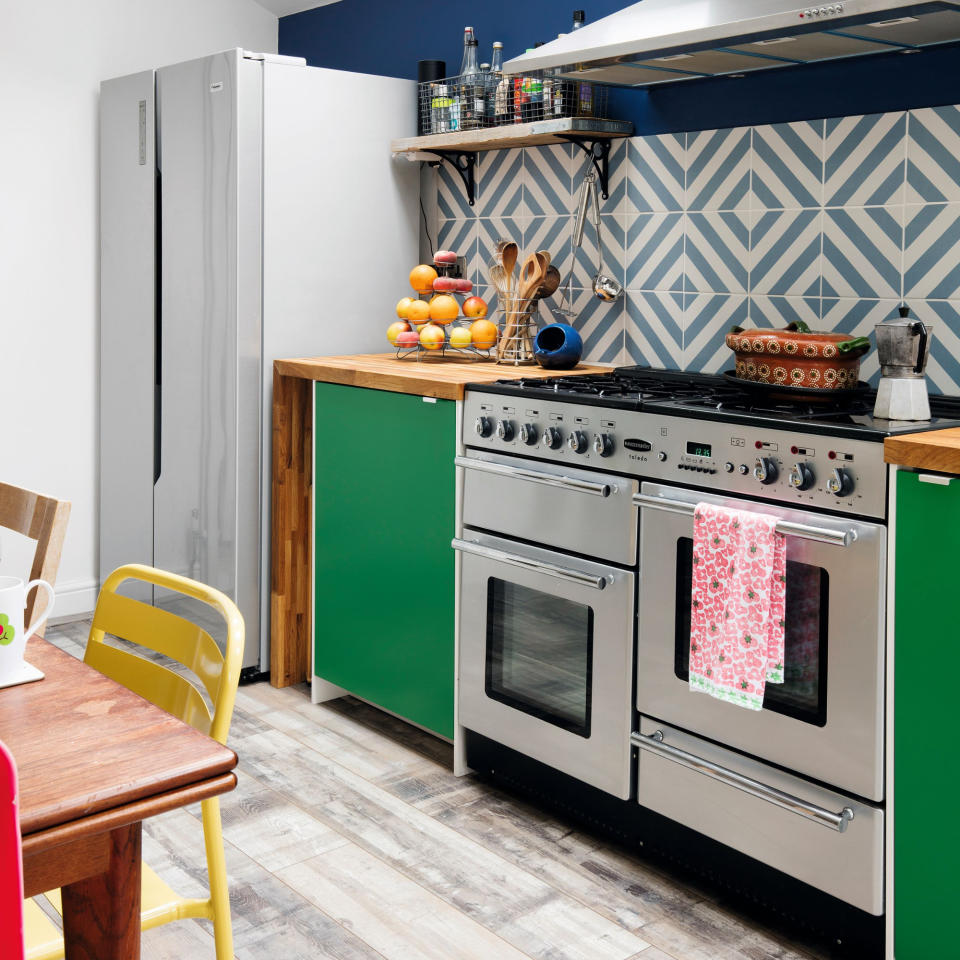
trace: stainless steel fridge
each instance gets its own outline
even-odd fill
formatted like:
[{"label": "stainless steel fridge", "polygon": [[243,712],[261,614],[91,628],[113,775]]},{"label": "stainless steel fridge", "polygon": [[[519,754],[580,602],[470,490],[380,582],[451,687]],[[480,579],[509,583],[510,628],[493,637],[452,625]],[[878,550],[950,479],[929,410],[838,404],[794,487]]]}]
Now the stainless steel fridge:
[{"label": "stainless steel fridge", "polygon": [[[377,352],[388,348],[384,333],[418,252],[418,165],[391,160],[390,139],[415,133],[416,91],[411,81],[307,67],[303,60],[235,50],[102,82],[100,104],[101,352],[100,389],[100,580],[121,563],[144,562],[212,584],[234,598],[246,620],[245,677],[269,670],[271,392],[273,360],[279,357]],[[171,602],[158,594],[139,595],[158,604]]]}]

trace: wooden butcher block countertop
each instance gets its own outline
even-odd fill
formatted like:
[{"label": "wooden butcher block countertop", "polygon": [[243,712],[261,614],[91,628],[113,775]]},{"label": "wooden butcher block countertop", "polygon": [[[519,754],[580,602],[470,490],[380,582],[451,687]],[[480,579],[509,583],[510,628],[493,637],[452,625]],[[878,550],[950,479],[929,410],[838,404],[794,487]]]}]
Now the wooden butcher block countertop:
[{"label": "wooden butcher block countertop", "polygon": [[960,428],[945,429],[888,437],[884,442],[885,462],[908,468],[916,468],[960,475]]},{"label": "wooden butcher block countertop", "polygon": [[400,360],[393,353],[379,354],[317,357],[275,360],[275,372],[282,376],[453,400],[463,400],[466,384],[491,382],[504,379],[526,379],[609,372],[610,367],[582,364],[569,371],[546,370],[538,366],[517,366],[460,359]]}]

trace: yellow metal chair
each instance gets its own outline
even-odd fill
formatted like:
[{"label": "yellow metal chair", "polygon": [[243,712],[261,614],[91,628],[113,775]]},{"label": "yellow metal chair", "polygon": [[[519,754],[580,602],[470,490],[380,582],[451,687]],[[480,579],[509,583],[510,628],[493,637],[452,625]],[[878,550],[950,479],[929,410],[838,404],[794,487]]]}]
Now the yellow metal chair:
[{"label": "yellow metal chair", "polygon": [[[221,592],[200,583],[144,565],[124,565],[109,575],[100,592],[83,661],[204,733],[225,744],[229,730],[241,668],[244,639],[244,620],[234,603]],[[142,868],[141,920],[144,931],[178,919],[199,918],[213,921],[216,960],[233,960],[232,934],[219,802],[218,796],[200,802],[210,890],[209,899],[182,899],[145,864]],[[179,615],[117,593],[117,588],[126,580],[141,580],[208,604],[226,621],[227,636],[224,653],[206,630]],[[64,956],[62,936],[34,900],[25,903],[27,960],[53,960]],[[212,702],[212,711],[195,683],[166,666],[105,642],[105,633],[166,656],[191,670]],[[60,891],[45,894],[59,913]]]}]

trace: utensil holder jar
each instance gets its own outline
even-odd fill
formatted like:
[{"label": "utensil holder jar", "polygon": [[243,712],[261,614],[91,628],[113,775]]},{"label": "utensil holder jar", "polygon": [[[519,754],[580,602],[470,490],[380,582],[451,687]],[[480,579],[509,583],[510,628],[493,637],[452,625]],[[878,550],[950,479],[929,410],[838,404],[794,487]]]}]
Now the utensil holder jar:
[{"label": "utensil holder jar", "polygon": [[497,348],[497,363],[516,366],[535,364],[534,344],[539,327],[538,310],[539,298],[533,297],[524,299],[517,297],[509,297],[498,303],[498,310],[502,312],[502,319],[496,321],[500,332]]}]

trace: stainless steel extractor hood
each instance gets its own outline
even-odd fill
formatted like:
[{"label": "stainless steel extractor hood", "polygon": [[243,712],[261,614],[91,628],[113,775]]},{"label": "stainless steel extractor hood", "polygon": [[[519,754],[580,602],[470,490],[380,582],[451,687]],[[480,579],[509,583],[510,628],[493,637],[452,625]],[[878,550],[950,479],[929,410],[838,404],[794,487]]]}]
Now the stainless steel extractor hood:
[{"label": "stainless steel extractor hood", "polygon": [[796,0],[644,0],[505,63],[505,72],[520,73],[536,70],[554,70],[563,75],[623,86],[648,86],[701,77],[726,76],[811,62],[868,55],[874,53],[915,50],[925,46],[960,40],[960,0],[936,0],[924,3],[906,3],[902,0],[843,0],[815,6],[796,6]]}]

